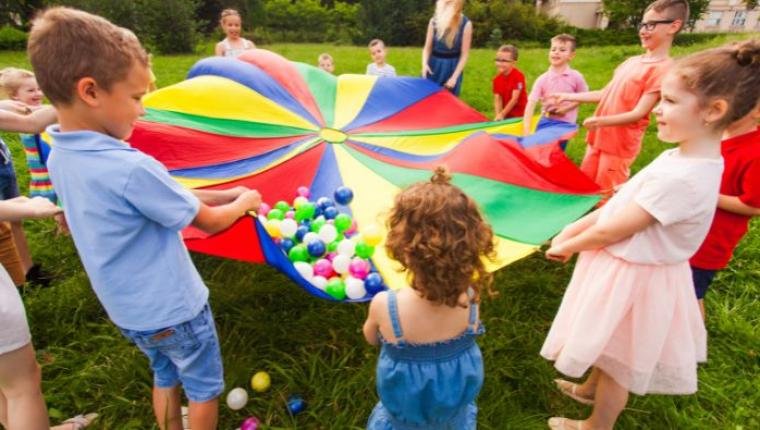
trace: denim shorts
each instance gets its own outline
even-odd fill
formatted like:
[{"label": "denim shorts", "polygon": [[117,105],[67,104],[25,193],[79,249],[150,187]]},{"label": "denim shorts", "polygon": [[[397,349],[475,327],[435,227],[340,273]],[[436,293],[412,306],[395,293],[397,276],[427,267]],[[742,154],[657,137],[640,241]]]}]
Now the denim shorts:
[{"label": "denim shorts", "polygon": [[691,268],[694,286],[696,295],[698,299],[703,299],[705,295],[717,272],[716,270],[709,270],[697,268],[692,266]]},{"label": "denim shorts", "polygon": [[200,313],[191,320],[172,326],[156,330],[140,331],[119,328],[123,334],[134,343],[148,357],[154,376],[154,386],[161,388],[171,388],[181,383],[186,395],[191,402],[204,402],[219,397],[224,390],[223,370],[219,342],[211,311],[207,303]]},{"label": "denim shorts", "polygon": [[17,183],[16,175],[14,169],[12,161],[3,162],[0,158],[0,200],[6,200],[17,197],[20,195]]}]

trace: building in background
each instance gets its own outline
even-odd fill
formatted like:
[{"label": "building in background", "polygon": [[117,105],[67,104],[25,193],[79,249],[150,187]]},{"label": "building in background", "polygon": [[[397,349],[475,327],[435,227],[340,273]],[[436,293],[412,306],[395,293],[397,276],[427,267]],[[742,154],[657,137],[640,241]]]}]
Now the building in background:
[{"label": "building in background", "polygon": [[[748,11],[746,4],[741,0],[712,0],[709,5],[707,11],[695,22],[694,32],[760,32],[760,6]],[[549,16],[559,18],[575,27],[591,29],[603,29],[607,27],[608,21],[603,11],[603,5],[601,0],[536,0],[536,10]]]}]

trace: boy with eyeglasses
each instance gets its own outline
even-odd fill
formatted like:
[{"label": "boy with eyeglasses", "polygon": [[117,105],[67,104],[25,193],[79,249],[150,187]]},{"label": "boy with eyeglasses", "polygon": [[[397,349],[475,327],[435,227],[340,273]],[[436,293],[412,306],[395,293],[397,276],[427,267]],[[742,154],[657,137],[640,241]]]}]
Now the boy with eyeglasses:
[{"label": "boy with eyeglasses", "polygon": [[686,0],[656,0],[647,7],[639,28],[639,36],[645,53],[628,59],[617,67],[611,81],[601,90],[579,93],[558,93],[554,95],[556,104],[564,101],[598,103],[595,113],[582,123],[589,130],[586,139],[588,146],[580,169],[597,183],[608,198],[616,187],[626,181],[630,174],[630,167],[640,151],[643,136],[649,122],[649,114],[659,100],[661,79],[673,63],[669,54],[674,38],[688,20],[690,10]]},{"label": "boy with eyeglasses", "polygon": [[498,121],[508,118],[522,117],[527,103],[527,99],[526,82],[523,73],[514,66],[518,58],[518,51],[516,47],[512,45],[502,45],[497,51],[494,59],[498,73],[493,80],[494,106],[495,115],[493,120]]}]

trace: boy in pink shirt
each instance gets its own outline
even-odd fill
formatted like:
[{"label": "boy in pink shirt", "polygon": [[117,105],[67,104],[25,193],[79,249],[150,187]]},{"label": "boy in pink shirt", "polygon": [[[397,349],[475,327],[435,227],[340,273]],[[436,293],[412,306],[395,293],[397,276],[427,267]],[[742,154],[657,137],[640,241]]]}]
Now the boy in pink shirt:
[{"label": "boy in pink shirt", "polygon": [[[523,135],[528,135],[531,131],[532,119],[536,105],[540,102],[542,106],[542,117],[537,126],[540,130],[541,126],[547,123],[544,118],[571,123],[576,123],[579,102],[564,101],[556,104],[553,94],[560,93],[580,93],[589,91],[588,86],[582,74],[568,66],[575,55],[576,39],[570,34],[559,34],[551,39],[551,45],[549,54],[550,68],[536,80],[530,93],[525,110],[523,121],[524,128]],[[567,140],[559,143],[564,151],[566,147]]]},{"label": "boy in pink shirt", "polygon": [[570,101],[599,103],[594,116],[587,118],[582,124],[589,130],[586,139],[588,148],[580,169],[597,183],[608,197],[616,187],[626,181],[630,174],[630,167],[639,153],[643,136],[649,121],[649,114],[660,98],[660,81],[672,64],[669,51],[675,37],[688,20],[689,8],[687,0],[656,0],[647,7],[639,27],[639,35],[645,54],[629,58],[616,69],[612,79],[602,90],[579,93],[557,93],[555,102]]}]

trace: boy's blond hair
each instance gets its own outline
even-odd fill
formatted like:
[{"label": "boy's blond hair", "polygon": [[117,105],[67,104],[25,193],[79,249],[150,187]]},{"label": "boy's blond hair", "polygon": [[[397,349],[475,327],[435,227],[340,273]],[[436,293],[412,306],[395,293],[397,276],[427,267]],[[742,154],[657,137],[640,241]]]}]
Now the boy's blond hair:
[{"label": "boy's blond hair", "polygon": [[690,10],[687,0],[656,0],[648,5],[644,13],[648,12],[649,10],[653,10],[658,13],[665,15],[672,20],[680,20],[681,24],[678,30],[679,33],[687,23],[689,19]]},{"label": "boy's blond hair", "polygon": [[147,54],[134,34],[128,30],[117,26],[101,17],[71,8],[56,7],[45,10],[34,20],[28,43],[28,54],[40,87],[53,105],[70,105],[74,100],[75,88],[78,81],[86,77],[92,77],[99,86],[109,91],[112,85],[125,79],[134,62],[148,67],[149,62]]},{"label": "boy's blond hair", "polygon": [[11,98],[15,96],[22,84],[24,80],[36,77],[33,73],[27,70],[13,67],[8,67],[0,70],[0,89],[5,94],[5,98]]},{"label": "boy's blond hair", "polygon": [[242,20],[242,18],[240,14],[236,9],[229,8],[223,10],[220,15],[220,24],[224,24],[225,18],[232,16],[236,16]]},{"label": "boy's blond hair", "polygon": [[334,62],[333,58],[330,54],[326,53],[319,54],[318,61],[329,60],[330,62]]},{"label": "boy's blond hair", "polygon": [[518,59],[518,50],[516,46],[510,44],[506,44],[504,45],[503,45],[498,48],[498,52],[505,53],[510,53],[512,56],[512,60],[517,61]]},{"label": "boy's blond hair", "polygon": [[576,48],[576,39],[575,37],[571,35],[566,33],[562,33],[562,34],[555,35],[555,36],[551,38],[551,42],[562,42],[569,43],[572,51],[574,52]]},{"label": "boy's blond hair", "polygon": [[379,44],[382,44],[384,48],[385,47],[385,43],[381,39],[375,38],[370,41],[368,45],[368,48],[371,48]]}]

